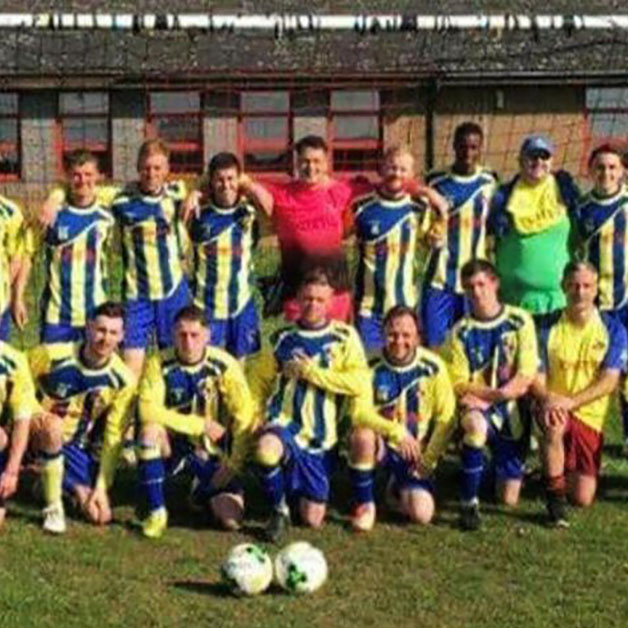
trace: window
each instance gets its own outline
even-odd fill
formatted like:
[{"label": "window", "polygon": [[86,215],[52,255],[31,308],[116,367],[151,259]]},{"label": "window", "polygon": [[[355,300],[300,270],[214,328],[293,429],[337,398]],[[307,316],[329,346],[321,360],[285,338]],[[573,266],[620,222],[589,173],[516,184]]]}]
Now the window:
[{"label": "window", "polygon": [[628,149],[628,87],[610,87],[608,88],[590,88],[586,90],[586,132],[585,130],[587,149],[582,162],[586,163],[590,150],[605,142],[610,142],[624,149]]},{"label": "window", "polygon": [[335,172],[350,171],[372,172],[377,170],[382,145],[381,138],[380,105],[379,92],[371,90],[343,90],[331,92],[330,103],[330,130],[331,148],[333,152],[333,166]]},{"label": "window", "polygon": [[81,148],[89,150],[98,157],[102,172],[111,175],[110,129],[109,118],[109,94],[105,92],[62,92],[59,96],[59,116],[61,136],[61,168],[65,157],[69,152]]},{"label": "window", "polygon": [[19,101],[17,93],[0,93],[0,180],[15,180],[19,178],[20,173],[19,117]]},{"label": "window", "polygon": [[255,172],[274,172],[289,173],[292,169],[292,154],[290,149],[291,137],[290,101],[289,91],[248,91],[241,93],[240,108],[240,148],[245,170]]},{"label": "window", "polygon": [[203,153],[201,111],[201,98],[199,93],[190,91],[174,92],[161,91],[149,93],[149,112],[147,130],[147,137],[158,137],[167,142],[171,150],[170,163],[171,171],[175,173],[200,173],[203,169]]}]

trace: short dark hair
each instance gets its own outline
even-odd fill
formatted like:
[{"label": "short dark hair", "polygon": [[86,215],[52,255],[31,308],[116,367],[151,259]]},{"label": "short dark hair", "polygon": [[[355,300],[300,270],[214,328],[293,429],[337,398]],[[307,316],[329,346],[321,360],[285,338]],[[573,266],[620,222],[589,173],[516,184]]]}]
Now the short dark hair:
[{"label": "short dark hair", "polygon": [[477,274],[484,273],[496,280],[499,279],[499,275],[495,266],[489,261],[482,259],[471,259],[462,266],[461,273],[461,281],[466,281]]},{"label": "short dark hair", "polygon": [[405,305],[396,305],[389,309],[384,318],[383,323],[384,330],[393,321],[399,318],[408,317],[412,319],[418,332],[420,333],[421,327],[418,316],[415,310]]},{"label": "short dark hair", "polygon": [[325,268],[317,266],[306,270],[299,281],[298,288],[300,290],[309,285],[323,285],[332,286],[329,273]]},{"label": "short dark hair", "polygon": [[109,318],[120,318],[124,320],[124,307],[119,303],[111,301],[106,301],[95,308],[89,318],[90,320],[94,320],[101,315]]},{"label": "short dark hair", "polygon": [[562,280],[564,282],[568,280],[571,276],[580,270],[585,269],[591,272],[596,276],[599,274],[597,268],[593,264],[588,261],[584,260],[574,260],[576,261],[571,261],[566,264],[563,271]]},{"label": "short dark hair", "polygon": [[89,150],[81,148],[72,151],[64,156],[64,170],[67,172],[76,167],[82,166],[88,163],[93,163],[100,173],[100,165],[98,157]]},{"label": "short dark hair", "polygon": [[208,165],[208,175],[210,180],[216,172],[228,169],[235,168],[239,175],[242,170],[240,162],[236,155],[230,152],[220,152],[212,157]]},{"label": "short dark hair", "polygon": [[613,154],[617,156],[623,164],[623,160],[624,156],[619,148],[615,145],[609,142],[607,142],[598,146],[590,153],[587,164],[590,168],[598,156],[602,154]]},{"label": "short dark hair", "polygon": [[298,141],[295,146],[296,153],[300,155],[307,149],[312,149],[321,150],[327,153],[328,151],[328,146],[324,139],[320,136],[316,135],[307,135]]},{"label": "short dark hair", "polygon": [[205,315],[202,309],[194,305],[189,305],[184,307],[178,312],[174,318],[174,325],[177,325],[180,321],[199,322],[203,327],[207,327]]},{"label": "short dark hair", "polygon": [[454,131],[453,142],[454,146],[458,144],[464,137],[471,135],[477,135],[483,140],[484,134],[482,127],[478,124],[474,122],[470,121],[465,121],[457,126]]}]

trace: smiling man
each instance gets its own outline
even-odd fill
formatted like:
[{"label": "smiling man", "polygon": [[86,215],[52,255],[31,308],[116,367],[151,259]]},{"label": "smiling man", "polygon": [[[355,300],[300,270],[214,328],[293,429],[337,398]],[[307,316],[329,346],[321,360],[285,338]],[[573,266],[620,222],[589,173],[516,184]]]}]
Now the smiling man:
[{"label": "smiling man", "polygon": [[85,341],[81,343],[41,345],[30,352],[29,360],[42,411],[34,417],[31,432],[32,448],[43,456],[42,480],[45,503],[43,528],[49,532],[61,535],[66,529],[62,493],[76,499],[84,515],[91,523],[103,525],[113,518],[107,491],[112,485],[123,434],[129,419],[129,409],[136,390],[136,379],[116,352],[124,336],[123,310],[119,304],[106,302],[95,309],[87,325]]}]

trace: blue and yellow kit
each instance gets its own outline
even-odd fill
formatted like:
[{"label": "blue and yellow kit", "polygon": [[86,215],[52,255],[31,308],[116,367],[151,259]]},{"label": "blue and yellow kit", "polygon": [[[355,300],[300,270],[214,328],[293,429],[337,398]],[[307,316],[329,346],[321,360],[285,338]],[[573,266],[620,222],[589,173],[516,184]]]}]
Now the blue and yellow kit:
[{"label": "blue and yellow kit", "polygon": [[[142,423],[158,423],[171,432],[188,438],[191,444],[204,448],[209,456],[226,460],[231,468],[239,470],[245,461],[253,432],[256,426],[252,400],[242,368],[235,358],[217,347],[206,347],[203,358],[196,364],[186,364],[178,360],[173,350],[164,351],[162,355],[155,354],[149,358],[139,387],[139,410]],[[218,422],[227,430],[226,438],[218,444],[204,437],[205,421],[209,418]]]},{"label": "blue and yellow kit", "polygon": [[227,319],[240,313],[250,301],[252,297],[251,288],[252,254],[256,237],[255,208],[246,201],[240,200],[233,208],[222,208],[212,204],[207,205],[202,208],[199,216],[193,219],[188,228],[189,237],[192,249],[193,295],[195,305],[206,311],[210,319]]},{"label": "blue and yellow kit", "polygon": [[425,274],[425,285],[457,293],[463,293],[460,276],[460,270],[470,259],[486,257],[486,225],[491,199],[496,189],[497,179],[495,173],[480,167],[475,174],[467,176],[456,175],[451,169],[432,173],[426,179],[426,183],[449,201],[450,207],[448,215],[445,244],[441,247],[431,249],[426,265]]},{"label": "blue and yellow kit", "polygon": [[11,260],[20,254],[20,243],[23,227],[23,215],[19,206],[5,197],[0,195],[0,315],[2,315],[9,306],[10,300],[10,282],[11,278],[10,269]]},{"label": "blue and yellow kit", "polygon": [[160,195],[152,196],[143,194],[136,184],[132,184],[123,190],[112,202],[111,209],[121,234],[124,269],[124,300],[146,299],[152,301],[164,299],[171,295],[183,280],[183,229],[179,219],[179,205],[186,195],[185,185],[178,181],[166,185]]},{"label": "blue and yellow kit", "polygon": [[28,232],[25,245],[26,254],[33,257],[40,248],[44,248],[45,284],[42,296],[42,320],[47,324],[84,327],[91,313],[99,305],[106,301],[107,289],[106,249],[112,233],[114,223],[110,212],[96,201],[88,207],[77,207],[67,204],[61,207],[52,225],[43,231],[34,226]]},{"label": "blue and yellow kit", "polygon": [[27,360],[24,354],[4,342],[0,341],[0,424],[4,427],[10,425],[12,421],[29,420],[38,407],[35,395],[35,390]]},{"label": "blue and yellow kit", "polygon": [[[612,315],[594,310],[588,322],[583,326],[573,325],[563,311],[547,317],[539,330],[539,339],[541,372],[545,373],[547,390],[554,393],[569,396],[575,395],[594,383],[602,371],[606,369],[625,371],[627,358],[627,339],[626,330]],[[597,432],[601,432],[612,408],[612,395],[607,395],[580,407],[573,411],[575,417]]]},{"label": "blue and yellow kit", "polygon": [[400,304],[415,308],[418,299],[416,271],[416,261],[417,243],[427,229],[429,213],[425,204],[413,200],[407,195],[394,200],[375,193],[359,200],[354,206],[354,224],[358,242],[359,256],[356,280],[355,297],[356,311],[359,316],[382,318],[391,307]]},{"label": "blue and yellow kit", "polygon": [[[463,317],[453,328],[448,348],[450,376],[455,390],[458,385],[473,383],[499,389],[517,375],[534,378],[538,369],[538,356],[536,335],[533,320],[525,310],[505,304],[500,314],[491,320],[479,320],[470,315]],[[516,440],[523,434],[524,426],[515,401],[507,403],[495,404],[488,413],[493,426],[504,436]]]},{"label": "blue and yellow kit", "polygon": [[628,192],[622,187],[618,193],[606,198],[600,198],[593,191],[586,195],[578,205],[572,218],[578,233],[582,255],[599,271],[599,304],[601,310],[616,310],[628,304]]},{"label": "blue and yellow kit", "polygon": [[[288,430],[300,448],[312,453],[317,453],[331,450],[338,442],[338,426],[346,400],[361,394],[364,390],[364,384],[370,382],[370,375],[363,349],[355,329],[339,321],[332,321],[318,329],[307,329],[297,324],[288,326],[272,334],[269,346],[252,359],[248,376],[258,414],[265,419],[267,425],[280,427]],[[282,373],[282,366],[297,356],[306,357],[310,360],[301,378],[290,378]]]},{"label": "blue and yellow kit", "polygon": [[98,369],[87,368],[81,356],[82,345],[78,343],[60,343],[51,345],[40,345],[29,352],[29,360],[36,387],[39,404],[43,410],[62,418],[63,443],[71,443],[100,458],[100,466],[96,486],[110,487],[112,483],[123,435],[130,417],[129,412],[131,403],[136,393],[135,377],[118,355],[114,354],[106,365]]}]

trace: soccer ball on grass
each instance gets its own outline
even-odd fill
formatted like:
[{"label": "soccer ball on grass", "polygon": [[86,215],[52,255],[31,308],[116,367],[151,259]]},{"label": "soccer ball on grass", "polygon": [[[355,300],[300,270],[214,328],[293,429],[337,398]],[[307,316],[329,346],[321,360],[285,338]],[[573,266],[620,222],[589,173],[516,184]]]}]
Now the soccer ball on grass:
[{"label": "soccer ball on grass", "polygon": [[265,550],[257,545],[250,543],[245,543],[238,545],[231,549],[221,567],[222,580],[235,595],[256,595],[266,590],[272,581],[273,571],[271,558]]},{"label": "soccer ball on grass", "polygon": [[282,588],[291,593],[312,593],[321,587],[327,578],[328,570],[326,559],[321,551],[307,542],[300,541],[289,544],[279,552],[275,559],[275,578]]}]

